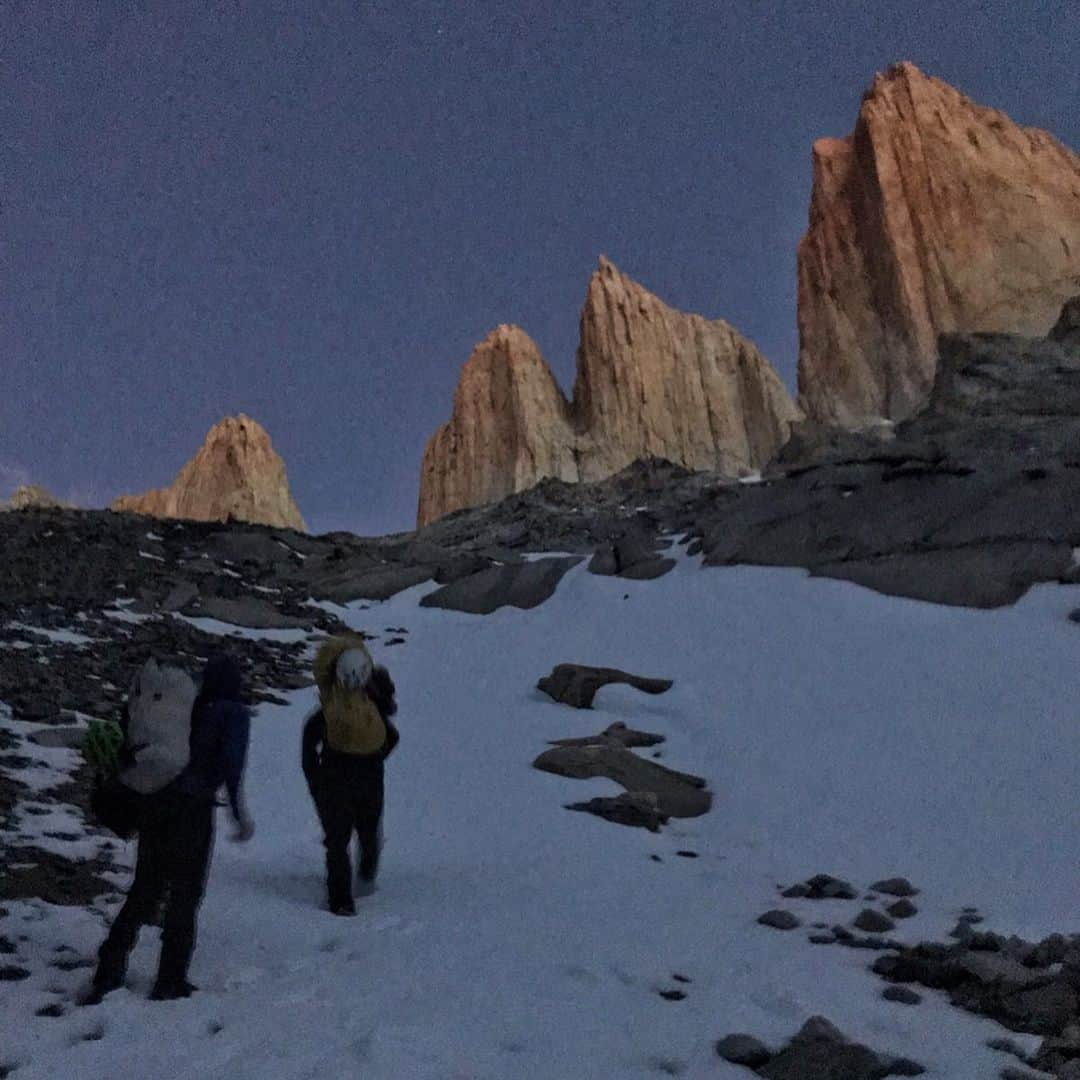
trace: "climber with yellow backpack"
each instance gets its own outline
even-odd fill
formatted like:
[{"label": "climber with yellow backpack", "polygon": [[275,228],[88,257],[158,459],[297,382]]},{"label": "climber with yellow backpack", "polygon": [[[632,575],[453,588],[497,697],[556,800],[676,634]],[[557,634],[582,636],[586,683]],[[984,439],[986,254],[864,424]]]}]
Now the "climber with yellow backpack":
[{"label": "climber with yellow backpack", "polygon": [[354,832],[359,839],[359,879],[365,892],[373,889],[379,861],[384,790],[384,762],[400,740],[391,718],[396,713],[395,686],[386,668],[374,664],[361,635],[349,633],[327,639],[318,650],[314,663],[314,675],[319,694],[320,705],[305,723],[302,742],[302,767],[323,828],[326,853],[328,907],[336,915],[355,915],[349,850]]}]

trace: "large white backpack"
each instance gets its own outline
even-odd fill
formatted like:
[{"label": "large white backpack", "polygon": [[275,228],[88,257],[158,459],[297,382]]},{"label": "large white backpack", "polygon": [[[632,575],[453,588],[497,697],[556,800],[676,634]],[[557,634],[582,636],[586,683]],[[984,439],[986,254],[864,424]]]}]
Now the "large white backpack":
[{"label": "large white backpack", "polygon": [[135,762],[121,771],[119,780],[139,794],[152,794],[161,790],[178,777],[190,760],[191,713],[197,694],[195,682],[182,670],[150,658],[134,677],[129,694],[128,711],[127,748]]}]

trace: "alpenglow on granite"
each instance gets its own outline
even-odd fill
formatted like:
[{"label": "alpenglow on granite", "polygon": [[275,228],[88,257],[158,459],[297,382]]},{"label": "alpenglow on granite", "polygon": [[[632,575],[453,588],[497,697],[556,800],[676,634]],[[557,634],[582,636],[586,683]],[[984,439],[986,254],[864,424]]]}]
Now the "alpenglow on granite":
[{"label": "alpenglow on granite", "polygon": [[852,136],[817,140],[813,148],[813,184],[808,229],[798,249],[799,393],[802,406],[813,420],[854,428],[874,418],[905,419],[924,406],[933,384],[939,334],[989,332],[1041,337],[1053,326],[1065,300],[1080,291],[1080,158],[1043,130],[1018,126],[1000,111],[980,106],[940,80],[926,76],[911,63],[902,63],[877,76],[863,98]]},{"label": "alpenglow on granite", "polygon": [[590,281],[581,319],[573,400],[567,401],[535,343],[518,327],[500,326],[479,344],[464,367],[455,395],[452,417],[427,442],[422,467],[417,525],[424,525],[452,511],[495,501],[551,476],[571,482],[601,480],[641,458],[660,457],[693,469],[712,470],[735,476],[753,472],[773,457],[800,413],[777,375],[756,347],[726,322],[675,311],[603,258]]},{"label": "alpenglow on granite", "polygon": [[171,486],[132,496],[121,496],[110,505],[112,510],[138,513],[156,517],[214,521],[234,520],[306,531],[306,525],[290,493],[284,462],[272,447],[269,435],[261,425],[246,415],[240,414],[222,420],[211,429],[199,451],[183,468]]}]

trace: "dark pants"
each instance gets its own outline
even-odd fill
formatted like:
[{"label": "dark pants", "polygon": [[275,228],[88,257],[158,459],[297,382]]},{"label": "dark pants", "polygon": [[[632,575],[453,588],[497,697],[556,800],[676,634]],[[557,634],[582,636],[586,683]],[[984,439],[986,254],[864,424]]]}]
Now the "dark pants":
[{"label": "dark pants", "polygon": [[326,852],[328,901],[331,907],[350,904],[352,900],[351,865],[349,847],[354,831],[358,836],[360,848],[359,874],[362,880],[370,882],[376,878],[379,856],[379,826],[384,802],[383,763],[381,758],[339,754],[324,750],[313,794],[323,829]]},{"label": "dark pants", "polygon": [[165,899],[158,983],[179,983],[185,979],[195,943],[197,911],[204,893],[213,841],[214,803],[177,793],[168,792],[144,798],[138,814],[139,833],[135,877],[125,901],[100,949],[95,984],[120,985],[125,974],[129,954],[143,925],[155,922],[161,902]]}]

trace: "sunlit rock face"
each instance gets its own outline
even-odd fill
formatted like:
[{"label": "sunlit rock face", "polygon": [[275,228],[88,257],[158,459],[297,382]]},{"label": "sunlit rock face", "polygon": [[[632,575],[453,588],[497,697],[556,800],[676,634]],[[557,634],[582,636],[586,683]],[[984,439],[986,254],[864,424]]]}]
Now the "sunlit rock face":
[{"label": "sunlit rock face", "polygon": [[17,487],[8,501],[0,505],[0,509],[9,510],[44,509],[67,508],[69,504],[57,499],[42,486],[34,484],[25,484]]},{"label": "sunlit rock face", "polygon": [[574,481],[579,477],[569,405],[535,343],[519,328],[502,324],[477,345],[463,369],[455,394],[452,416],[430,439],[423,455],[417,524],[422,525],[453,510],[488,503],[527,487],[546,475]]},{"label": "sunlit rock face", "polygon": [[462,372],[450,420],[430,439],[423,458],[418,518],[421,526],[453,510],[494,501],[550,477],[571,481],[601,480],[640,458],[663,458],[688,467],[738,475],[756,469],[774,456],[799,412],[777,375],[757,349],[726,322],[675,311],[603,258],[590,281],[583,310],[573,400],[567,402],[534,342],[519,328],[501,326],[479,344]]},{"label": "sunlit rock face", "polygon": [[267,432],[253,419],[242,414],[225,418],[212,428],[199,451],[183,468],[171,486],[137,495],[119,497],[111,506],[112,510],[133,512],[158,517],[213,521],[237,520],[307,531],[305,523],[290,493],[284,463],[274,450]]},{"label": "sunlit rock face", "polygon": [[1041,337],[1052,327],[1065,300],[1080,289],[1080,159],[1046,132],[1016,125],[1004,113],[977,105],[951,87],[905,62],[876,77],[863,99],[854,131],[847,139],[821,139],[813,147],[813,183],[809,227],[798,250],[799,391],[801,404],[813,420],[852,426],[872,417],[903,419],[924,405],[933,382],[939,333],[1006,332]]}]

